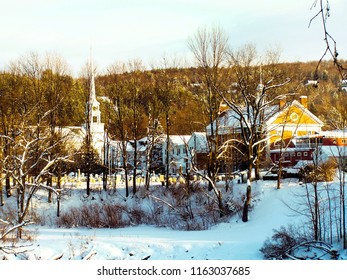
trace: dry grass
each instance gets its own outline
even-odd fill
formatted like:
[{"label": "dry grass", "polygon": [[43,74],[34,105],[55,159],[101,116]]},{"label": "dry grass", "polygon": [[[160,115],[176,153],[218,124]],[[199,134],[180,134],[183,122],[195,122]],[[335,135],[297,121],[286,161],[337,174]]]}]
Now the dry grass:
[{"label": "dry grass", "polygon": [[[118,196],[109,194],[107,198],[101,199],[97,198],[79,207],[74,207],[64,211],[56,221],[56,225],[60,227],[116,228],[120,228],[132,225],[148,224],[180,230],[203,230],[207,229],[221,221],[220,212],[213,197],[213,193],[207,191],[206,187],[197,184],[188,186],[184,184],[176,184],[167,188],[159,186],[152,188],[146,193],[139,191],[136,195],[123,200]],[[224,216],[224,220],[235,214],[226,207],[226,212]],[[231,200],[229,195],[228,201]]]}]

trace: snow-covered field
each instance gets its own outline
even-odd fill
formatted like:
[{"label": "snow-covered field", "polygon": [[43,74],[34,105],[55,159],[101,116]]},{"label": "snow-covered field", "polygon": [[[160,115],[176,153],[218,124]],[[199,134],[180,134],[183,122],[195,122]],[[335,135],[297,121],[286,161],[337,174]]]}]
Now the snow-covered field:
[{"label": "snow-covered field", "polygon": [[[252,213],[249,223],[244,223],[237,218],[233,219],[229,222],[218,225],[209,230],[201,231],[179,231],[151,226],[140,226],[118,229],[54,229],[40,228],[37,234],[37,247],[38,255],[45,259],[51,258],[63,252],[65,257],[74,258],[74,254],[80,257],[82,253],[89,254],[95,252],[93,259],[106,259],[137,260],[149,257],[154,260],[175,260],[196,259],[200,260],[211,259],[261,259],[262,257],[258,250],[267,236],[271,234],[272,229],[292,220],[286,214],[290,213],[282,206],[281,199],[287,190],[280,192],[269,186],[265,188],[264,199],[258,206],[257,210]],[[271,217],[268,215],[272,212]]]},{"label": "snow-covered field", "polygon": [[[226,222],[213,226],[209,230],[191,231],[182,231],[148,225],[143,225],[114,229],[110,228],[104,229],[90,229],[77,227],[69,229],[34,225],[30,226],[34,236],[24,258],[31,260],[35,259],[48,260],[57,258],[65,260],[75,259],[110,260],[139,260],[143,259],[158,260],[262,260],[263,257],[259,250],[266,239],[272,235],[274,229],[278,229],[283,226],[300,222],[301,217],[294,214],[285,204],[291,204],[295,198],[294,193],[303,188],[296,179],[285,179],[280,190],[276,189],[275,181],[261,181],[253,183],[253,191],[258,193],[255,204],[249,215],[249,219],[247,223],[242,222],[239,216],[235,215]],[[71,201],[62,201],[62,211],[77,202]],[[245,185],[240,184],[234,186],[234,193],[243,192]],[[19,259],[24,257],[20,255],[7,255],[8,259]],[[48,216],[56,210],[51,206],[51,212],[45,209]],[[344,252],[340,258],[347,258]]]},{"label": "snow-covered field", "polygon": [[118,229],[59,229],[39,228],[34,247],[35,255],[43,259],[50,259],[62,253],[64,259],[68,258],[77,259],[93,253],[92,259],[101,259],[138,260],[146,258],[153,260],[195,260],[218,259],[242,260],[263,259],[259,249],[267,237],[271,236],[272,230],[295,221],[296,217],[291,216],[291,211],[283,204],[282,200],[290,197],[291,189],[297,187],[297,183],[288,183],[280,190],[276,190],[273,182],[267,182],[261,186],[264,190],[261,200],[251,213],[249,222],[243,223],[238,216],[231,219],[230,222],[217,225],[208,230],[200,231],[180,231],[144,225]]}]

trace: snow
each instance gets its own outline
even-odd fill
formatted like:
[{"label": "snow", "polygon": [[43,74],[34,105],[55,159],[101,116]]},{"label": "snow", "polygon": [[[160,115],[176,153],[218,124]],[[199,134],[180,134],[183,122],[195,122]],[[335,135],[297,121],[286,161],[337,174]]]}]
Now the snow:
[{"label": "snow", "polygon": [[[243,223],[237,214],[228,221],[214,226],[207,230],[195,231],[182,231],[148,225],[142,225],[117,229],[57,228],[36,225],[30,226],[34,233],[34,240],[30,250],[27,254],[28,259],[52,259],[62,255],[61,259],[82,259],[87,255],[93,253],[92,259],[99,260],[117,259],[122,260],[139,260],[148,257],[152,260],[215,260],[219,259],[230,260],[261,260],[262,256],[259,250],[266,239],[272,235],[273,231],[283,225],[292,224],[297,221],[297,217],[293,216],[291,210],[282,203],[291,197],[294,189],[301,188],[296,179],[286,181],[280,190],[276,189],[275,181],[253,183],[253,193],[259,193],[252,211],[250,213],[248,223]],[[78,203],[71,200],[63,203],[62,207],[63,211],[74,205],[81,205],[81,199]],[[239,184],[234,186],[234,195],[242,195],[245,185]],[[19,258],[17,255],[11,258]]]},{"label": "snow", "polygon": [[[273,230],[289,224],[301,224],[301,217],[294,214],[286,204],[295,205],[294,200],[298,194],[305,189],[296,179],[284,179],[280,189],[276,189],[276,181],[260,181],[252,183],[252,190],[254,197],[252,208],[249,214],[249,221],[245,223],[241,221],[240,215],[236,215],[206,230],[194,231],[175,230],[168,228],[151,225],[140,225],[121,228],[60,228],[49,226],[49,221],[54,219],[55,208],[56,204],[50,205],[42,198],[36,201],[40,211],[46,216],[45,225],[31,225],[25,228],[30,230],[32,239],[15,245],[27,245],[27,252],[23,254],[7,254],[6,258],[12,260],[26,259],[31,260],[42,260],[38,262],[34,261],[21,262],[21,270],[17,269],[16,262],[0,262],[0,268],[2,276],[11,276],[14,270],[18,278],[31,276],[38,280],[47,278],[47,273],[36,273],[41,270],[41,263],[55,275],[70,279],[76,278],[83,279],[95,279],[99,270],[105,268],[124,268],[131,269],[135,267],[148,268],[181,268],[185,278],[189,277],[192,267],[229,267],[241,266],[250,268],[252,277],[247,279],[277,279],[285,274],[289,274],[298,279],[310,277],[322,279],[347,271],[343,261],[305,261],[305,268],[301,262],[293,261],[263,261],[263,256],[259,250],[267,238],[272,236]],[[81,195],[77,196],[72,194],[62,201],[62,212],[89,203],[98,203],[98,199],[107,195],[97,197],[94,192],[95,199]],[[240,196],[244,194],[246,185],[235,183],[233,187],[233,196]],[[116,196],[125,199],[121,194],[124,190],[119,185]],[[347,251],[340,251],[340,259],[347,259]],[[67,260],[93,260],[93,262],[72,262]],[[54,259],[64,260],[60,262],[42,262]],[[126,203],[135,204],[139,201],[130,199]],[[169,279],[159,276],[153,276],[152,279]],[[84,185],[73,188],[80,188],[84,192]],[[222,276],[208,276],[214,278],[222,278]],[[143,205],[149,202],[144,198]],[[146,259],[146,262],[133,262]],[[95,183],[94,189],[99,185]],[[194,278],[201,279],[199,275]]]}]

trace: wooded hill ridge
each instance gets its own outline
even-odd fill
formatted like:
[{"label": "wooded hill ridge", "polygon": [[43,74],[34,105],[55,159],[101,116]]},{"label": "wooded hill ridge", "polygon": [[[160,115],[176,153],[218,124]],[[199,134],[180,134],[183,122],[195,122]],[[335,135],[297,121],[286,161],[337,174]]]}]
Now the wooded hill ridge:
[{"label": "wooded hill ridge", "polygon": [[[148,70],[144,70],[139,67],[137,69],[120,73],[116,71],[95,76],[96,94],[101,105],[102,119],[111,135],[115,139],[119,138],[119,130],[114,127],[115,108],[120,109],[124,118],[123,124],[132,123],[137,119],[137,134],[139,138],[145,135],[148,125],[149,116],[153,119],[157,119],[162,126],[170,125],[170,133],[179,135],[190,134],[195,131],[204,131],[209,122],[204,105],[206,97],[204,83],[209,80],[202,77],[207,72],[200,68],[167,68]],[[90,73],[78,78],[73,78],[57,67],[51,67],[35,64],[34,58],[30,58],[26,61],[11,66],[9,70],[0,73],[0,108],[1,120],[3,130],[11,123],[16,123],[16,118],[30,117],[34,123],[37,119],[38,112],[46,112],[55,108],[56,113],[50,117],[50,121],[56,126],[79,126],[85,123],[85,108],[89,93]],[[250,91],[257,88],[258,83],[274,80],[280,82],[290,78],[290,83],[276,90],[283,92],[290,92],[308,96],[308,109],[323,121],[328,129],[335,129],[335,119],[346,115],[346,92],[342,87],[342,78],[334,66],[332,61],[322,61],[316,74],[317,61],[307,62],[280,63],[252,67],[248,67],[246,77]],[[216,70],[218,84],[213,85],[219,90],[230,93],[229,97],[237,99],[237,91],[232,89],[237,74],[231,66]],[[166,112],[169,117],[169,122],[165,121]],[[319,81],[313,83],[307,81]]]}]

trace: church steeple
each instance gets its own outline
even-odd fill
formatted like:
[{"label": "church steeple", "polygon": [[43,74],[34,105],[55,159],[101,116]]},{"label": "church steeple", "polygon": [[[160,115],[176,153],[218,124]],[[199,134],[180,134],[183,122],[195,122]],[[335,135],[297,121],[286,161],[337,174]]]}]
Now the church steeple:
[{"label": "church steeple", "polygon": [[263,75],[262,68],[261,65],[259,70],[260,72],[260,78],[259,83],[256,90],[258,91],[256,92],[260,92],[262,91],[264,87],[263,80]]},{"label": "church steeple", "polygon": [[95,82],[95,77],[93,64],[92,59],[92,54],[90,51],[90,59],[88,67],[89,84],[89,92],[88,99],[86,103],[86,123],[84,126],[87,135],[89,135],[90,143],[97,151],[101,159],[103,158],[104,141],[105,132],[104,127],[104,123],[101,122],[101,117],[100,104],[97,99],[96,95]]},{"label": "church steeple", "polygon": [[91,56],[89,66],[90,64],[90,82],[89,101],[88,99],[90,113],[89,111],[89,121],[91,126],[96,123],[96,124],[100,124],[101,123],[101,119],[100,104],[97,100],[96,95],[94,70],[92,58]]},{"label": "church steeple", "polygon": [[92,51],[91,49],[90,61],[89,66],[90,64],[90,70],[89,68],[91,80],[90,81],[90,94],[89,98],[91,103],[98,102],[96,98],[95,82],[94,69],[92,55]]}]

